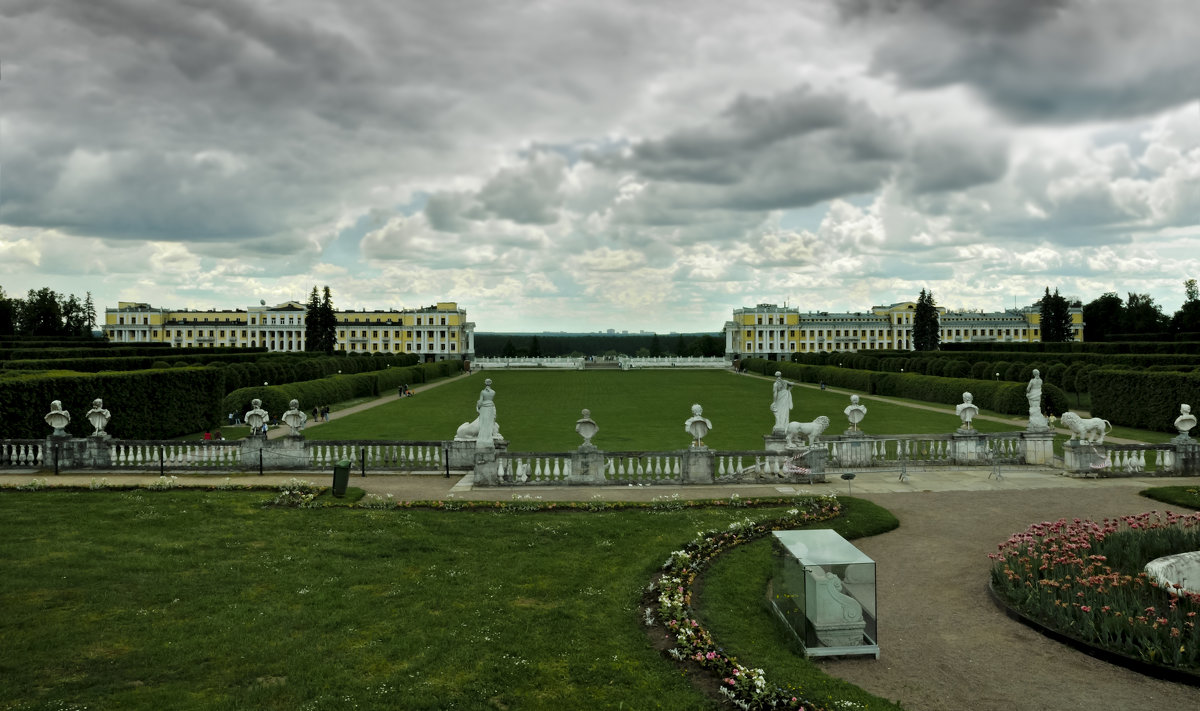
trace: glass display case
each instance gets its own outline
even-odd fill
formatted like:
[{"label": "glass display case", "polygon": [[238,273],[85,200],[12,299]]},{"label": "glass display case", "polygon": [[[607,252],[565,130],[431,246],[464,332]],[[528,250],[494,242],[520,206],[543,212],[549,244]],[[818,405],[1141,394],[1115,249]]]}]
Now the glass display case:
[{"label": "glass display case", "polygon": [[832,529],[777,531],[773,533],[774,569],[770,591],[771,604],[779,617],[796,636],[809,656],[879,655],[876,609],[876,563]]}]

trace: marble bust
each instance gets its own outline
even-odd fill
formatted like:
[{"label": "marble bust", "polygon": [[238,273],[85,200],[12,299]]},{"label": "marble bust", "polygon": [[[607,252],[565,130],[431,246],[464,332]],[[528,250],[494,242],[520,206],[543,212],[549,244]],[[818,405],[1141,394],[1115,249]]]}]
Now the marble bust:
[{"label": "marble bust", "polygon": [[94,427],[94,431],[91,436],[98,437],[102,437],[106,436],[105,428],[111,417],[109,410],[104,409],[102,399],[98,398],[93,401],[91,409],[87,412],[85,416],[89,423]]},{"label": "marble bust", "polygon": [[692,447],[703,448],[705,446],[702,440],[712,429],[712,423],[706,418],[702,417],[702,407],[698,404],[694,404],[691,408],[692,417],[685,421],[685,431],[693,438]]},{"label": "marble bust", "polygon": [[581,413],[582,417],[576,421],[575,430],[584,440],[579,449],[594,449],[595,447],[591,440],[597,433],[599,429],[598,425],[590,417],[590,410],[584,408]]},{"label": "marble bust", "polygon": [[54,400],[51,404],[50,412],[45,415],[44,418],[47,424],[54,429],[53,436],[63,437],[68,436],[65,429],[70,422],[70,415],[68,411],[62,409],[62,405],[60,400]]},{"label": "marble bust", "polygon": [[956,414],[960,417],[962,424],[960,431],[968,431],[973,429],[972,420],[978,413],[978,407],[973,404],[973,395],[969,392],[964,392],[962,396],[964,401],[956,406]]},{"label": "marble bust", "polygon": [[1180,404],[1180,415],[1175,419],[1174,424],[1179,433],[1179,439],[1188,439],[1190,430],[1196,426],[1197,419],[1191,412],[1190,404]]},{"label": "marble bust", "polygon": [[851,431],[858,431],[858,425],[864,418],[867,412],[867,408],[859,403],[859,397],[856,393],[851,396],[851,404],[844,409],[844,413],[851,425]]},{"label": "marble bust", "polygon": [[299,436],[307,420],[307,414],[299,409],[299,403],[297,399],[292,399],[289,403],[289,410],[283,414],[282,419],[291,429],[290,436],[297,437]]},{"label": "marble bust", "polygon": [[251,429],[251,436],[258,436],[262,435],[262,429],[265,424],[269,422],[269,416],[267,412],[262,409],[262,401],[258,398],[253,398],[251,402],[252,409],[245,414],[244,421]]}]

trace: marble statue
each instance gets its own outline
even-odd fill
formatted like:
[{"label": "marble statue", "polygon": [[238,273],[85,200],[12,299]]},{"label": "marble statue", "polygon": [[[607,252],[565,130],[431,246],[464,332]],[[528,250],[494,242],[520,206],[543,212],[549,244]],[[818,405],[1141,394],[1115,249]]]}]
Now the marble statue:
[{"label": "marble statue", "polygon": [[775,423],[773,429],[773,434],[783,434],[787,431],[790,411],[793,405],[791,390],[793,384],[783,380],[781,372],[776,370],[773,388],[773,399],[770,409],[775,415]]},{"label": "marble statue", "polygon": [[91,409],[86,413],[85,417],[94,428],[94,431],[91,436],[100,437],[106,436],[105,428],[111,418],[110,411],[104,408],[102,399],[98,398],[93,401]]},{"label": "marble statue", "polygon": [[70,422],[70,415],[68,411],[62,409],[62,405],[60,400],[54,400],[51,404],[50,412],[46,414],[44,418],[47,424],[54,429],[53,436],[67,436],[65,429]]},{"label": "marble statue", "polygon": [[597,433],[599,429],[598,425],[590,418],[590,410],[583,408],[581,419],[577,420],[575,430],[584,440],[579,449],[596,449],[591,440]]},{"label": "marble statue", "polygon": [[491,387],[492,379],[486,379],[476,404],[477,417],[473,421],[462,423],[458,428],[454,437],[454,441],[475,441],[477,449],[488,449],[494,447],[494,443],[503,440],[496,417],[496,411],[494,403],[495,392]]},{"label": "marble statue", "polygon": [[956,414],[960,417],[962,424],[960,430],[965,432],[973,429],[972,419],[978,414],[979,408],[973,404],[973,395],[969,392],[964,392],[962,396],[964,401],[956,406]]},{"label": "marble statue", "polygon": [[1029,430],[1045,430],[1049,428],[1049,423],[1047,419],[1042,413],[1041,408],[1042,386],[1043,382],[1038,369],[1034,369],[1032,376],[1026,387],[1026,394],[1029,406]]},{"label": "marble statue", "polygon": [[851,425],[851,430],[858,431],[858,425],[864,418],[867,412],[867,408],[860,404],[858,395],[854,393],[851,397],[851,404],[844,409],[844,413]]},{"label": "marble statue", "polygon": [[807,436],[808,447],[814,446],[816,439],[828,428],[830,421],[828,417],[821,415],[809,423],[791,422],[787,426],[785,444],[786,448],[799,448],[800,446],[795,437],[801,435]]},{"label": "marble statue", "polygon": [[263,426],[269,423],[269,416],[267,412],[262,409],[262,402],[260,398],[255,398],[250,401],[252,409],[245,414],[244,421],[251,429],[250,436],[261,436],[263,432]]},{"label": "marble statue", "polygon": [[1195,427],[1197,422],[1196,418],[1191,412],[1190,404],[1180,404],[1180,414],[1173,423],[1180,434],[1177,439],[1186,440],[1190,439],[1189,435],[1189,431]]},{"label": "marble statue", "polygon": [[1062,415],[1059,421],[1072,432],[1072,439],[1087,444],[1103,444],[1104,438],[1112,428],[1109,422],[1101,418],[1083,418],[1073,412],[1068,411]]},{"label": "marble statue", "polygon": [[307,421],[307,414],[299,409],[299,402],[296,398],[289,401],[289,410],[284,413],[281,419],[291,428],[290,436],[296,437],[299,436]]},{"label": "marble statue", "polygon": [[712,429],[712,423],[706,418],[702,417],[702,407],[698,404],[695,404],[691,407],[692,417],[685,421],[685,431],[692,437],[693,441],[692,446],[702,448],[705,446],[702,440]]}]

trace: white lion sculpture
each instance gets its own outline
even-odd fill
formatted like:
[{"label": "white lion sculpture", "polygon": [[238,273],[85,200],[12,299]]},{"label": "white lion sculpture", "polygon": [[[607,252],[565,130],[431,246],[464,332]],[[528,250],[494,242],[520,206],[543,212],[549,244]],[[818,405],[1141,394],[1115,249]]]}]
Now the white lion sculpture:
[{"label": "white lion sculpture", "polygon": [[1091,418],[1085,419],[1073,412],[1066,412],[1060,418],[1063,425],[1070,429],[1073,435],[1072,439],[1091,444],[1103,444],[1104,438],[1111,430],[1111,425],[1108,421],[1101,418]]},{"label": "white lion sculpture", "polygon": [[813,446],[817,437],[818,437],[829,427],[830,419],[822,414],[811,422],[804,423],[798,422],[789,422],[786,431],[786,447],[795,447],[799,446],[796,441],[797,435],[805,435],[807,438],[808,446]]}]

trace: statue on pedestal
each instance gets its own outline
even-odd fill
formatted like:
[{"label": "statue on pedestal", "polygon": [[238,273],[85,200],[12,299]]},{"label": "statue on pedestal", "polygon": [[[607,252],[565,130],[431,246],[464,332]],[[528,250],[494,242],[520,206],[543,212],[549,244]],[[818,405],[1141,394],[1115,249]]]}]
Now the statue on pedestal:
[{"label": "statue on pedestal", "polygon": [[251,400],[251,409],[244,415],[244,422],[251,427],[250,436],[265,436],[264,429],[269,422],[269,417],[268,412],[262,409],[262,401],[258,397]]},{"label": "statue on pedestal", "polygon": [[692,417],[685,421],[685,431],[693,438],[692,447],[697,448],[701,448],[705,447],[702,438],[708,434],[712,428],[712,423],[706,418],[702,417],[702,407],[698,404],[694,404],[691,408]]},{"label": "statue on pedestal", "polygon": [[956,405],[956,414],[960,417],[962,424],[960,428],[960,432],[967,432],[973,430],[972,420],[978,413],[978,407],[973,404],[973,395],[969,392],[963,392],[963,403]]},{"label": "statue on pedestal", "polygon": [[307,420],[307,414],[299,409],[299,403],[297,399],[292,399],[289,403],[289,410],[285,412],[281,419],[291,428],[290,436],[295,437],[299,437],[304,426]]},{"label": "statue on pedestal", "polygon": [[459,426],[454,437],[455,441],[475,441],[477,449],[493,449],[495,442],[503,439],[499,431],[494,402],[495,392],[491,387],[492,379],[486,379],[476,404],[477,416],[472,422],[465,422]]},{"label": "statue on pedestal", "polygon": [[109,410],[103,408],[103,404],[102,399],[98,398],[93,401],[91,409],[87,412],[85,416],[89,423],[94,427],[94,431],[91,436],[96,437],[106,437],[105,427],[111,418]]},{"label": "statue on pedestal", "polygon": [[1189,433],[1191,429],[1195,427],[1198,419],[1191,413],[1190,405],[1186,404],[1180,404],[1180,414],[1173,423],[1179,433],[1179,439],[1183,440],[1190,439]]},{"label": "statue on pedestal", "polygon": [[775,419],[773,434],[786,434],[789,420],[789,413],[793,406],[792,396],[790,390],[794,385],[783,380],[781,372],[775,371],[775,379],[773,386],[773,399],[770,409],[774,414]]},{"label": "statue on pedestal", "polygon": [[854,393],[851,397],[851,404],[844,409],[844,413],[847,417],[851,427],[850,431],[857,432],[859,423],[864,419],[867,412],[867,408],[860,404],[858,395]]},{"label": "statue on pedestal", "polygon": [[577,420],[575,430],[584,440],[579,449],[596,449],[591,440],[597,433],[599,429],[598,425],[590,418],[590,410],[583,408],[581,419]]},{"label": "statue on pedestal", "polygon": [[65,437],[69,435],[65,430],[66,426],[71,422],[69,411],[63,410],[61,400],[54,400],[51,404],[50,412],[46,414],[44,418],[47,424],[54,429],[52,436],[61,437]]},{"label": "statue on pedestal", "polygon": [[1044,431],[1049,429],[1049,423],[1046,417],[1042,414],[1041,407],[1042,387],[1043,383],[1038,369],[1033,369],[1031,380],[1027,384],[1026,393],[1029,406],[1029,431]]}]

